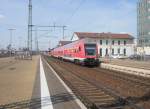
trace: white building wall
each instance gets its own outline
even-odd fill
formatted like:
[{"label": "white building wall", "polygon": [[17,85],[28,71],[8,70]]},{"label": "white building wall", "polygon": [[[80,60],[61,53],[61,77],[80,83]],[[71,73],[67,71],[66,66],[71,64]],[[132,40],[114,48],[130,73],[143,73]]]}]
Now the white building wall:
[{"label": "white building wall", "polygon": [[[120,50],[120,54],[124,54],[124,49],[126,49],[126,56],[130,56],[130,55],[134,54],[134,46],[133,42],[129,41],[131,40],[124,39],[113,39],[115,43],[114,44],[113,46],[112,44],[112,40],[109,39],[97,39],[98,51],[99,56],[100,54],[100,49],[102,49],[102,57],[105,57],[106,55],[106,49],[108,49],[108,55],[110,55],[111,54],[112,56],[112,49],[114,49],[114,54],[119,54],[118,51],[119,48]],[[106,45],[106,40],[108,40],[108,45]],[[126,45],[124,45],[124,40],[126,40]],[[101,41],[103,42],[101,46],[100,41],[101,40],[103,40]],[[118,45],[118,40],[120,41],[120,45]]]}]

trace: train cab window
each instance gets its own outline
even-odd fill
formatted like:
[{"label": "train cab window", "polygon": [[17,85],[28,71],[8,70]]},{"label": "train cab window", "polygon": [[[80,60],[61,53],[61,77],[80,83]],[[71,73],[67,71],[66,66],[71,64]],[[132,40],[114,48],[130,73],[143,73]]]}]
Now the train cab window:
[{"label": "train cab window", "polygon": [[96,55],[96,44],[85,44],[85,54],[88,55],[92,55],[90,56]]}]

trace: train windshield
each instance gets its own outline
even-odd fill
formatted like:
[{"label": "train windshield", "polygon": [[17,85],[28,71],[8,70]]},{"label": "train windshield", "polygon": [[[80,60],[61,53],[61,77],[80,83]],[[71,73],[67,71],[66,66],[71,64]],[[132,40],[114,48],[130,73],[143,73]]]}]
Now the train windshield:
[{"label": "train windshield", "polygon": [[86,55],[90,55],[91,56],[96,55],[96,44],[85,44],[85,53]]}]

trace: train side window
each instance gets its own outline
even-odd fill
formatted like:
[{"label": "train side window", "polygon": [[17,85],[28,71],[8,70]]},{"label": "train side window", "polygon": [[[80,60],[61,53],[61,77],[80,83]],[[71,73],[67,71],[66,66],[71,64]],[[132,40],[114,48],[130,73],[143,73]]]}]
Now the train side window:
[{"label": "train side window", "polygon": [[79,51],[81,51],[81,47],[79,47]]}]

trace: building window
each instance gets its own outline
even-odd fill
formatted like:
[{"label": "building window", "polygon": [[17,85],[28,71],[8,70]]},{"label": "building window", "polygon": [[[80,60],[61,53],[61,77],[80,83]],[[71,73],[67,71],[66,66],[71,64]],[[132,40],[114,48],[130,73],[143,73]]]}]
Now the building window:
[{"label": "building window", "polygon": [[100,56],[102,56],[102,48],[100,48]]},{"label": "building window", "polygon": [[124,49],[124,56],[126,56],[126,49]]},{"label": "building window", "polygon": [[108,45],[108,40],[106,40],[106,45]]},{"label": "building window", "polygon": [[108,53],[108,49],[106,48],[105,56],[106,55],[107,57]]},{"label": "building window", "polygon": [[145,39],[145,43],[148,43],[148,39]]},{"label": "building window", "polygon": [[124,45],[126,45],[126,41],[124,41]]},{"label": "building window", "polygon": [[120,39],[118,42],[118,45],[120,45]]},{"label": "building window", "polygon": [[100,45],[102,45],[102,40],[100,40]]},{"label": "building window", "polygon": [[114,39],[112,42],[112,45],[114,45]]},{"label": "building window", "polygon": [[114,47],[112,50],[112,55],[114,55]]},{"label": "building window", "polygon": [[118,54],[120,54],[120,47],[118,50]]}]

